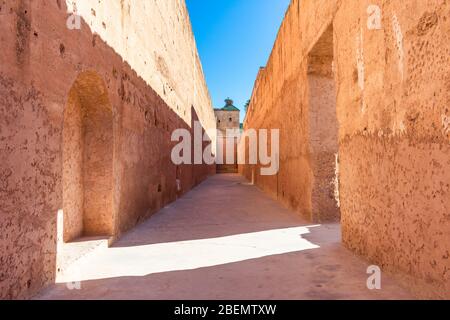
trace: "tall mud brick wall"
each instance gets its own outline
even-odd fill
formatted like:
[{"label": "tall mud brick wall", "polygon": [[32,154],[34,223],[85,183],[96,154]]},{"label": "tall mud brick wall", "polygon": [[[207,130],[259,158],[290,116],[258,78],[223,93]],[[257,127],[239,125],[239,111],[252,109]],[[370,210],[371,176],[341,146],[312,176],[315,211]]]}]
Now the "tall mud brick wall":
[{"label": "tall mud brick wall", "polygon": [[[64,240],[70,241],[81,236],[102,236],[117,237],[215,172],[215,166],[174,166],[170,160],[171,150],[176,142],[171,142],[171,132],[177,128],[193,129],[192,122],[198,119],[205,130],[215,128],[214,114],[197,51],[186,7],[183,0],[136,1],[132,0],[63,1],[0,0],[0,144],[0,298],[28,298],[55,279],[57,213],[64,212]],[[78,30],[76,16],[80,17]]]},{"label": "tall mud brick wall", "polygon": [[259,71],[244,128],[280,128],[280,170],[277,176],[260,176],[259,165],[240,166],[240,172],[250,179],[272,196],[309,219],[318,222],[341,220],[344,244],[349,248],[386,272],[392,273],[421,297],[450,297],[450,27],[450,2],[445,0],[409,0],[405,1],[363,0],[336,1],[332,0],[294,0],[290,4],[267,65]]}]

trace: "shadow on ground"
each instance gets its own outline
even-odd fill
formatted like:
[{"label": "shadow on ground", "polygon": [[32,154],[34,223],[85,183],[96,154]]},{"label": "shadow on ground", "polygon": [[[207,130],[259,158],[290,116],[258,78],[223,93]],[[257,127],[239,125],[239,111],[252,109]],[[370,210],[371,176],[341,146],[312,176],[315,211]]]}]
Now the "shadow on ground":
[{"label": "shadow on ground", "polygon": [[368,264],[344,248],[340,242],[340,228],[338,224],[312,225],[268,197],[255,187],[249,185],[238,175],[216,175],[124,236],[111,248],[88,255],[76,263],[66,277],[65,282],[80,281],[80,291],[65,283],[57,284],[39,294],[38,299],[405,299],[412,297],[388,277],[382,277],[382,290],[370,291],[366,285]]}]

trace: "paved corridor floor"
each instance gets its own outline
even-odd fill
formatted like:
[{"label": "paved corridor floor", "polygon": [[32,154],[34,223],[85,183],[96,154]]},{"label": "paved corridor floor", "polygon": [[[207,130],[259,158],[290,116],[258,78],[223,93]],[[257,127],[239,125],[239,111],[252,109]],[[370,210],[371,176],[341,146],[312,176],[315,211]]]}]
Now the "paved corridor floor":
[{"label": "paved corridor floor", "polygon": [[37,299],[403,299],[412,298],[407,291],[399,286],[387,276],[382,275],[382,290],[368,290],[366,283],[369,276],[366,272],[369,264],[343,247],[340,241],[340,229],[338,224],[314,225],[303,220],[295,213],[285,208],[237,175],[216,175],[211,178],[125,235],[110,248],[98,249],[75,262],[63,279],[71,285],[64,283],[55,284],[41,292]]}]

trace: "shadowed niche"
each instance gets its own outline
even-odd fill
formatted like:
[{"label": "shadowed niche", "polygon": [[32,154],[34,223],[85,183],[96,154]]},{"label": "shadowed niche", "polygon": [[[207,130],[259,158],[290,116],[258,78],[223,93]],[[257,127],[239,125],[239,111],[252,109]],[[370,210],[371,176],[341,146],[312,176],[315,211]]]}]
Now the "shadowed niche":
[{"label": "shadowed niche", "polygon": [[317,222],[340,221],[339,184],[339,146],[338,135],[339,129],[336,108],[336,83],[334,75],[334,54],[333,27],[331,23],[320,37],[308,55],[309,125],[309,135],[312,165],[313,180],[312,191],[312,213],[311,220]]},{"label": "shadowed niche", "polygon": [[64,223],[64,241],[70,241],[81,236],[107,236],[113,234],[113,200],[112,196],[113,178],[113,117],[111,107],[103,81],[95,72],[89,71],[80,74],[74,83],[70,91],[64,117],[63,142],[63,201]]}]

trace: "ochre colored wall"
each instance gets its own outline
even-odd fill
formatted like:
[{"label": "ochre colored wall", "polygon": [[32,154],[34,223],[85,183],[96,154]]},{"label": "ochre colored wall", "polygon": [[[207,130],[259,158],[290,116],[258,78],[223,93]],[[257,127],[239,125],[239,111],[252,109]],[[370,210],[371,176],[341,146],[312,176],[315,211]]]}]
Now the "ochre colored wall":
[{"label": "ochre colored wall", "polygon": [[[171,132],[177,128],[192,129],[192,120],[199,119],[205,129],[215,128],[214,114],[198,56],[186,7],[183,0],[134,1],[130,0],[68,1],[44,1],[11,0],[0,2],[1,55],[0,64],[0,298],[28,298],[44,286],[55,281],[56,222],[57,212],[63,208],[63,141],[64,113],[70,104],[69,95],[77,81],[89,72],[102,81],[94,96],[107,96],[112,112],[112,137],[107,138],[112,159],[112,188],[111,201],[113,220],[113,236],[118,236],[190,189],[215,171],[215,166],[174,166],[170,158],[171,149],[177,142],[171,142]],[[66,26],[67,17],[73,11],[72,2],[77,3],[77,12],[81,17],[81,30],[69,30]],[[176,177],[181,180],[181,191],[177,190]],[[80,133],[73,132],[68,135],[76,140]],[[74,176],[71,183],[79,183],[81,178]],[[81,187],[74,186],[74,192],[83,192]],[[78,161],[84,156],[80,152]]]},{"label": "ochre colored wall", "polygon": [[[333,27],[334,67],[336,90],[336,106],[339,129],[339,200],[344,242],[346,246],[388,272],[395,274],[420,297],[449,297],[450,287],[450,130],[449,126],[450,78],[450,3],[444,0],[370,1],[294,0],[290,4],[267,65],[258,75],[244,128],[280,128],[280,170],[277,176],[256,176],[256,184],[271,195],[309,219],[316,219],[312,203],[312,190],[314,183],[314,162],[310,138],[311,127],[307,72],[308,68],[308,54],[331,23]],[[369,5],[377,5],[381,10],[381,29],[370,30],[367,26]],[[240,171],[250,180],[254,166],[241,166]]]}]

